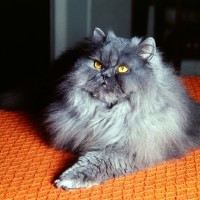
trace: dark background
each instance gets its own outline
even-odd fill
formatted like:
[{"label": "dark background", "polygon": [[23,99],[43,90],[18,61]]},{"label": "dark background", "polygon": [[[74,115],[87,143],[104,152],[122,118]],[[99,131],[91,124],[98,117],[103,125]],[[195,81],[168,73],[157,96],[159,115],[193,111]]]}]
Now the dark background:
[{"label": "dark background", "polygon": [[[20,85],[24,85],[31,80],[42,77],[47,71],[50,65],[50,0],[1,0],[0,3],[0,91]],[[130,35],[135,36],[147,36],[148,7],[153,5],[155,8],[155,26],[154,35],[157,45],[161,50],[165,52],[164,57],[175,65],[177,71],[180,72],[180,64],[182,59],[200,60],[200,0],[133,0],[131,5],[132,13],[131,25],[132,29]],[[167,10],[173,9],[175,13],[175,18],[172,24],[168,23],[165,15]],[[124,29],[126,29],[126,24],[124,24]],[[103,19],[106,23],[106,19]]]},{"label": "dark background", "polygon": [[39,75],[42,76],[46,72],[49,67],[50,53],[50,22],[49,18],[50,14],[49,4],[49,0],[33,0],[35,1],[29,0],[26,1],[22,0],[2,0],[0,3],[0,89],[6,89],[12,87],[16,85],[25,84]]},{"label": "dark background", "polygon": [[[180,74],[181,68],[181,62],[184,60],[197,61],[197,59],[199,63],[200,57],[200,0],[133,0],[132,19],[132,34],[141,36],[145,35],[147,30],[147,26],[148,10],[149,6],[154,6],[155,10],[154,21],[154,37],[156,41],[157,46],[164,52],[165,52],[164,57],[168,62],[172,62],[178,74]],[[200,64],[198,70],[200,73]]]}]

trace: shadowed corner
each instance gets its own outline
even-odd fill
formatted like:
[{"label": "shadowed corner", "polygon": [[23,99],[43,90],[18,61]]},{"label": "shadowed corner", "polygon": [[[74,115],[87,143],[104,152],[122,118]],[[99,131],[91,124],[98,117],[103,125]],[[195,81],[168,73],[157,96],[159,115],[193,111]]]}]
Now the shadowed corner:
[{"label": "shadowed corner", "polygon": [[53,176],[51,182],[53,185],[54,183],[54,181],[65,171],[71,167],[77,162],[78,158],[79,157],[74,154],[73,154],[68,151],[56,149],[52,146],[51,141],[51,135],[46,131],[44,126],[42,124],[42,118],[40,114],[39,116],[37,112],[35,112],[30,113],[25,113],[26,117],[26,119],[30,124],[35,131],[34,132],[45,144],[47,146],[50,148],[54,149],[56,151],[60,151],[63,155],[63,160],[55,167],[57,168],[56,172]]},{"label": "shadowed corner", "polygon": [[24,114],[25,112],[26,120],[32,127],[35,131],[34,132],[45,144],[46,145],[50,147],[52,146],[51,143],[51,139],[50,134],[45,131],[45,127],[42,124],[42,117],[41,113],[37,112],[38,111],[34,112],[29,112],[23,111]]}]

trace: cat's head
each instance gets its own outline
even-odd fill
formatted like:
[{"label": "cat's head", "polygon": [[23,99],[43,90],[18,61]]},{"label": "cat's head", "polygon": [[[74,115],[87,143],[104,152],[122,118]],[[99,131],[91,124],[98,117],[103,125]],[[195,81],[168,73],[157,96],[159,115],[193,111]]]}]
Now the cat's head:
[{"label": "cat's head", "polygon": [[141,93],[146,93],[148,83],[153,80],[154,74],[154,67],[156,60],[157,53],[154,38],[148,38],[144,40],[134,37],[131,39],[126,39],[118,37],[110,30],[107,35],[101,30],[99,28],[95,28],[93,35],[90,38],[91,43],[97,43],[101,44],[98,48],[91,52],[87,55],[80,56],[80,57],[75,64],[72,72],[73,76],[72,78],[76,86],[87,92],[94,98],[98,100],[106,102],[110,104],[114,104],[122,99],[127,98],[134,94]]}]

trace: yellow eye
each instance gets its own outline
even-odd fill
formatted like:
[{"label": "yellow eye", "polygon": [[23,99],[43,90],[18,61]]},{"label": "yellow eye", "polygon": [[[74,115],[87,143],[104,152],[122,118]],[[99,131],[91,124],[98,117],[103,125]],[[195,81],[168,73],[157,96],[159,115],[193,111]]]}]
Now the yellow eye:
[{"label": "yellow eye", "polygon": [[102,67],[101,63],[97,61],[94,62],[94,67],[97,69],[101,69]]},{"label": "yellow eye", "polygon": [[123,66],[119,66],[118,69],[119,74],[120,73],[124,73],[128,71],[130,69],[128,67],[121,65]]}]

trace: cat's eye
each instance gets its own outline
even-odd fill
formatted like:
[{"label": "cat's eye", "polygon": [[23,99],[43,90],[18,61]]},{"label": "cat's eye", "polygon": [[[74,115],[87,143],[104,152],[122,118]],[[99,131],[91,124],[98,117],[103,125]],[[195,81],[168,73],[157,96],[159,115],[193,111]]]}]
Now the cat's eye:
[{"label": "cat's eye", "polygon": [[101,69],[102,67],[101,63],[97,61],[94,61],[94,67],[97,69]]},{"label": "cat's eye", "polygon": [[129,69],[129,68],[123,65],[118,67],[118,72],[121,73],[126,73]]}]

